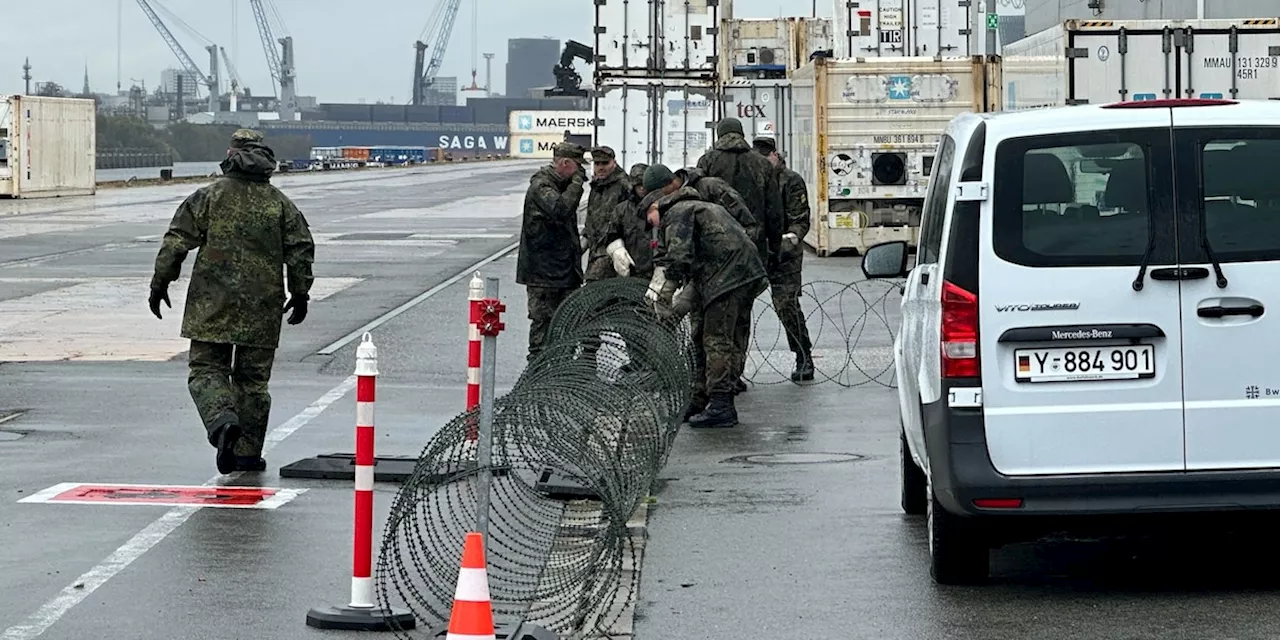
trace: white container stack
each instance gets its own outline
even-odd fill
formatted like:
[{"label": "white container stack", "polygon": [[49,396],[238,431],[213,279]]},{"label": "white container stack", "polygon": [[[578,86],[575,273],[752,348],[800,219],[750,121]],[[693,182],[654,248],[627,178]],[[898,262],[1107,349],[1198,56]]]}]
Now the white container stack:
[{"label": "white container stack", "polygon": [[718,93],[720,78],[720,0],[595,0],[595,87],[593,102],[595,143],[615,149],[618,164],[626,169],[637,163],[651,164],[662,163],[673,169],[694,165],[712,144],[715,124],[721,115]]}]

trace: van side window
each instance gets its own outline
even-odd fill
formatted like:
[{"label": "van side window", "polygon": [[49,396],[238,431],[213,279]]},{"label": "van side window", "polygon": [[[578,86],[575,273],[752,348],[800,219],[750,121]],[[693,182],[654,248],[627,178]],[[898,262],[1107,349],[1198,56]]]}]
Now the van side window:
[{"label": "van side window", "polygon": [[1202,189],[1200,200],[1205,236],[1219,262],[1280,261],[1280,180],[1276,176],[1274,162],[1280,152],[1280,131],[1260,129],[1251,133],[1251,139],[1210,139],[1200,146]]},{"label": "van side window", "polygon": [[946,208],[950,193],[949,187],[955,163],[955,142],[951,137],[943,135],[940,147],[933,169],[923,206],[917,263],[930,264],[939,262]]},{"label": "van side window", "polygon": [[1112,134],[1106,143],[1086,142],[1064,144],[1045,137],[1002,142],[996,161],[996,204],[993,225],[993,244],[997,255],[1008,262],[1034,267],[1139,265],[1150,240],[1151,189],[1148,183],[1152,158],[1138,133],[1133,141],[1124,141],[1125,134]]}]

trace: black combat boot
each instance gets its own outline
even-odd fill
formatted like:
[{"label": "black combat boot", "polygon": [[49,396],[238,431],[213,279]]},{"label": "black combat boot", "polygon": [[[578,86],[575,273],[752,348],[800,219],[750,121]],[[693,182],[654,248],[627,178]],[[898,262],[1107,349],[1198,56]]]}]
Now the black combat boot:
[{"label": "black combat boot", "polygon": [[237,461],[234,448],[242,433],[237,419],[230,419],[212,431],[209,438],[210,442],[216,449],[216,466],[220,474],[228,474],[237,470]]},{"label": "black combat boot", "polygon": [[236,471],[259,472],[265,471],[266,467],[266,461],[262,458],[258,456],[236,456]]},{"label": "black combat boot", "polygon": [[689,425],[693,428],[723,428],[734,427],[739,423],[734,401],[733,393],[728,394],[712,394],[711,401],[703,412],[689,419]]},{"label": "black combat boot", "polygon": [[701,413],[705,410],[708,403],[708,398],[703,395],[695,395],[692,400],[684,416],[686,422],[695,416]]},{"label": "black combat boot", "polygon": [[740,377],[736,379],[733,391],[734,396],[748,391],[748,386],[746,382]]},{"label": "black combat boot", "polygon": [[807,352],[801,352],[796,354],[796,365],[791,376],[792,382],[812,381],[815,377],[815,369],[811,354]]}]

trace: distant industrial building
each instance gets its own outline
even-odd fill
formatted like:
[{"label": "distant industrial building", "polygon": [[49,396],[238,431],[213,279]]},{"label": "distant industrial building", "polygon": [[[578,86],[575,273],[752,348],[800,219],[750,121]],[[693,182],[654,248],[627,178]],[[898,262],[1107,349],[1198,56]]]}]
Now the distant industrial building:
[{"label": "distant industrial building", "polygon": [[190,96],[195,95],[202,87],[199,80],[194,74],[169,67],[161,72],[161,91],[166,94],[176,94],[178,91],[178,78],[183,76],[183,86],[182,90],[184,94]]},{"label": "distant industrial building", "polygon": [[[1026,34],[1032,34],[1070,19],[1101,20],[1124,20],[1141,19],[1164,20],[1181,20],[1197,18],[1197,0],[1162,0],[1158,2],[1140,2],[1136,0],[1025,0]],[[1213,0],[1202,2],[1205,19],[1215,19],[1274,18],[1277,12],[1276,0]]]},{"label": "distant industrial building", "polygon": [[424,105],[431,106],[456,106],[458,98],[458,78],[437,76],[431,86],[424,92]]},{"label": "distant industrial building", "polygon": [[536,88],[554,86],[555,80],[553,69],[558,63],[561,53],[561,41],[554,39],[540,39],[523,38],[508,40],[508,61],[506,65],[506,96],[510,98],[532,98],[531,91]]}]

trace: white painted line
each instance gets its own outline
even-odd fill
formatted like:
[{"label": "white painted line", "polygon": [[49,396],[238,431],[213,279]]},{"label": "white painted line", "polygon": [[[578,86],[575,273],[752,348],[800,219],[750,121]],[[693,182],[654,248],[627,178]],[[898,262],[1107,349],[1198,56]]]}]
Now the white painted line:
[{"label": "white painted line", "polygon": [[75,483],[67,482],[65,483],[60,483],[30,495],[18,501],[20,503],[43,503],[47,502],[54,497],[79,485],[82,483]]},{"label": "white painted line", "polygon": [[[32,640],[40,636],[74,607],[168,536],[198,511],[199,507],[182,506],[171,509],[134,536],[102,562],[77,578],[22,622],[5,630],[0,636],[0,640]],[[264,453],[317,416],[352,389],[355,384],[355,376],[350,376],[300,413],[270,432],[265,440]],[[205,486],[216,486],[220,476],[208,481]]]},{"label": "white painted line", "polygon": [[350,333],[317,352],[318,355],[331,355],[366,333],[409,310],[490,263],[496,261],[517,248],[519,241],[513,243],[475,264],[468,267],[445,281]]},{"label": "white painted line", "polygon": [[307,489],[277,489],[275,494],[260,502],[251,508],[274,510],[292,500],[302,493]]}]

